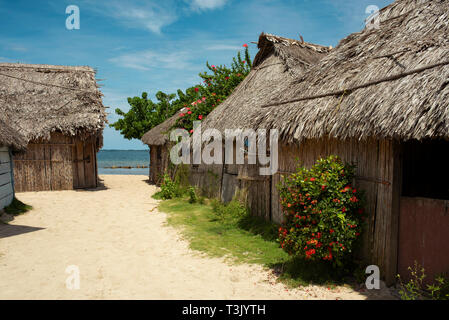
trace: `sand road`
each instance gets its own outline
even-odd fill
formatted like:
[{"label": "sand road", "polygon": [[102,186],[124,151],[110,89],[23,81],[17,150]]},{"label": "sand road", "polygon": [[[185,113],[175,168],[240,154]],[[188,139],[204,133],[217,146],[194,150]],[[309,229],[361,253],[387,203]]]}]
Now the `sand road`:
[{"label": "sand road", "polygon": [[[157,189],[146,183],[146,176],[102,176],[105,187],[90,191],[70,191],[21,193],[16,196],[24,202],[33,206],[33,210],[24,215],[17,217],[7,225],[0,224],[0,299],[338,299],[367,299],[366,293],[360,293],[344,287],[330,290],[326,287],[312,286],[293,290],[275,282],[272,274],[260,266],[250,265],[232,265],[221,259],[207,257],[190,249],[177,230],[165,225],[166,215],[156,210],[158,202],[150,197]],[[369,295],[371,297],[386,296],[384,291]],[[79,289],[76,288],[75,276],[79,270]]]}]

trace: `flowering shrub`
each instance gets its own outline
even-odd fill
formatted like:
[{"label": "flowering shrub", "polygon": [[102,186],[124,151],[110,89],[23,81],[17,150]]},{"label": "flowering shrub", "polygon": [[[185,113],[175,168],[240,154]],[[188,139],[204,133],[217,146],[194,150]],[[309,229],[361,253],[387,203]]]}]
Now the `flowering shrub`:
[{"label": "flowering shrub", "polygon": [[343,265],[344,259],[350,255],[353,251],[362,230],[362,223],[363,211],[361,197],[361,192],[351,186],[354,176],[355,166],[344,164],[337,156],[331,156],[327,158],[318,160],[310,170],[302,167],[298,168],[297,172],[289,176],[279,185],[280,199],[284,214],[284,223],[279,229],[279,240],[283,249],[290,254],[313,261],[322,260],[331,262],[335,265],[339,266]]},{"label": "flowering shrub", "polygon": [[251,61],[248,46],[244,44],[245,51],[243,59],[240,52],[234,57],[230,68],[223,66],[218,66],[207,64],[207,68],[211,73],[204,72],[199,74],[204,83],[188,89],[185,96],[180,96],[182,101],[187,97],[192,100],[188,103],[184,103],[183,106],[187,111],[181,113],[174,127],[186,129],[193,134],[193,121],[201,121],[215,108],[226,99],[249,73],[251,69]]}]

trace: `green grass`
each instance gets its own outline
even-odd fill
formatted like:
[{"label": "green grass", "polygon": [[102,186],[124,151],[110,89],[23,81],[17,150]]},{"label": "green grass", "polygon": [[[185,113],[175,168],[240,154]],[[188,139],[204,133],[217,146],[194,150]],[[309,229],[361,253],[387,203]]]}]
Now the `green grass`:
[{"label": "green grass", "polygon": [[9,206],[5,207],[4,209],[7,214],[16,215],[24,214],[25,213],[32,209],[32,206],[27,205],[22,202],[16,198],[14,198],[12,202]]},{"label": "green grass", "polygon": [[[294,287],[311,283],[332,285],[344,283],[346,273],[338,272],[326,263],[313,263],[291,257],[281,249],[276,239],[278,226],[265,220],[247,215],[237,217],[233,215],[223,218],[223,214],[216,214],[223,209],[223,205],[218,205],[219,209],[217,211],[217,203],[212,200],[206,200],[205,204],[190,204],[187,198],[163,201],[158,208],[168,214],[168,224],[180,229],[185,238],[190,241],[191,248],[205,253],[213,257],[224,257],[231,263],[251,263],[260,264],[273,270],[280,281]],[[228,211],[236,209],[229,205]]]}]

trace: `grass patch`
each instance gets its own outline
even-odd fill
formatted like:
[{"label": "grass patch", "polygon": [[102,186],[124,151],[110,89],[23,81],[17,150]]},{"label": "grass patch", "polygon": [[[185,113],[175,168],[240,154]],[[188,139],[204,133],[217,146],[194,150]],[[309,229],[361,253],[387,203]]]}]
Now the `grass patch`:
[{"label": "grass patch", "polygon": [[9,206],[5,207],[4,210],[7,214],[13,215],[15,216],[23,214],[27,212],[32,209],[32,206],[28,205],[25,204],[16,198],[14,198],[12,202]]},{"label": "grass patch", "polygon": [[191,248],[205,253],[213,257],[225,257],[228,261],[236,263],[253,263],[260,264],[273,270],[280,280],[286,284],[294,287],[311,283],[331,285],[342,284],[347,272],[337,271],[327,264],[322,262],[315,263],[293,258],[280,248],[277,238],[278,226],[265,220],[242,213],[238,203],[233,201],[226,206],[214,200],[205,199],[204,204],[194,203],[189,203],[188,198],[178,198],[164,201],[160,204],[159,209],[168,214],[168,224],[182,229],[182,233],[190,242]]},{"label": "grass patch", "polygon": [[161,191],[157,191],[159,192],[154,193],[151,197],[156,200],[163,200],[163,196]]},{"label": "grass patch", "polygon": [[264,239],[264,235],[254,233],[254,230],[240,228],[233,223],[228,222],[224,223],[217,215],[214,210],[210,200],[206,200],[204,204],[192,204],[186,199],[178,199],[168,200],[161,203],[159,209],[164,212],[168,213],[168,224],[177,227],[182,227],[182,233],[189,240],[192,249],[201,251],[215,257],[225,257],[236,262],[241,262],[265,264],[269,264],[288,260],[288,255],[280,249],[278,244],[273,241]]}]

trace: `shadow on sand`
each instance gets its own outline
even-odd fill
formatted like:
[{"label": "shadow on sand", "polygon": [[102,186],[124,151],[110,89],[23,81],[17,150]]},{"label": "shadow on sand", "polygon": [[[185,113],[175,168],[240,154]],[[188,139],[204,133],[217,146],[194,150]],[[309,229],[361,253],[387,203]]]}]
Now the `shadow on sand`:
[{"label": "shadow on sand", "polygon": [[19,235],[23,234],[37,231],[45,229],[46,228],[33,227],[20,225],[0,224],[0,239]]},{"label": "shadow on sand", "polygon": [[74,189],[74,191],[81,192],[92,192],[108,190],[109,188],[105,186],[104,182],[105,181],[99,178],[98,181],[98,186],[95,188],[78,189]]}]

